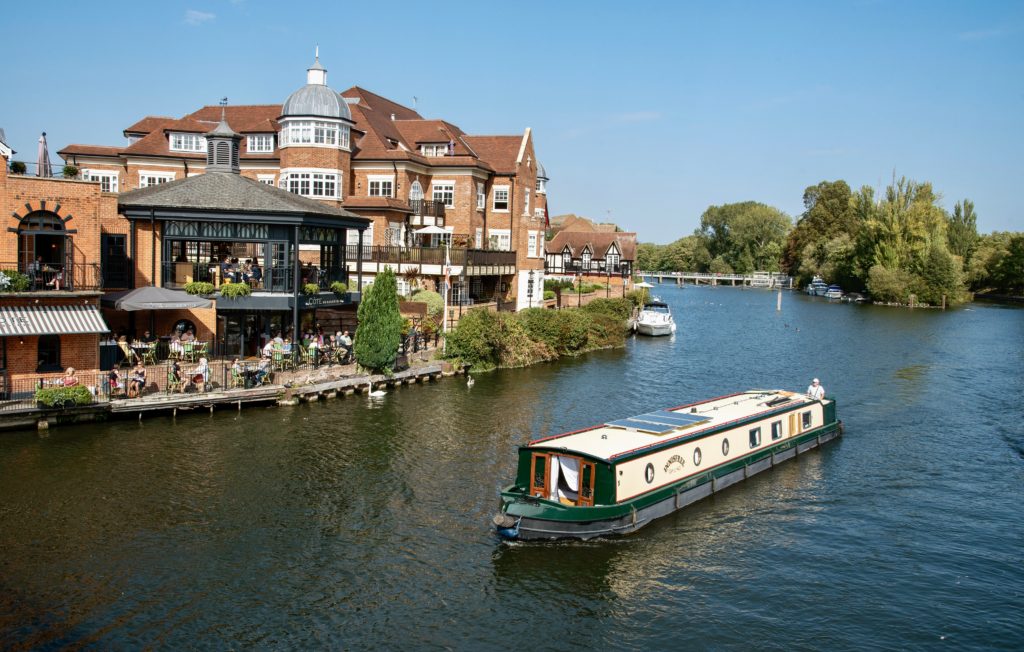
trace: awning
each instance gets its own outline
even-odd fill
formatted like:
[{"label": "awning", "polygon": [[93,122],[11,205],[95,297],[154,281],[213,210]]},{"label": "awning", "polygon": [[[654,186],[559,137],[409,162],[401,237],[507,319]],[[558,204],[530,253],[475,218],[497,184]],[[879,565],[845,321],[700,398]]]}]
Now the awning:
[{"label": "awning", "polygon": [[202,297],[188,294],[182,291],[153,286],[147,286],[130,291],[106,294],[100,299],[103,305],[126,311],[178,309],[207,308],[212,307],[212,302]]},{"label": "awning", "polygon": [[103,333],[111,331],[104,321],[98,308],[93,305],[33,305],[31,306],[0,306],[0,336],[24,336],[54,334],[82,334]]}]

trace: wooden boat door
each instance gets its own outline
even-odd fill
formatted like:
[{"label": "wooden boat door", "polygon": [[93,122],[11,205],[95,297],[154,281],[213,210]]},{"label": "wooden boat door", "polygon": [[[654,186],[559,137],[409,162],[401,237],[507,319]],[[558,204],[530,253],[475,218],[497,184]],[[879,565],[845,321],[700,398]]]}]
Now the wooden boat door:
[{"label": "wooden boat door", "polygon": [[581,461],[578,499],[578,506],[594,506],[594,499],[593,495],[595,479],[595,466],[592,462]]},{"label": "wooden boat door", "polygon": [[789,414],[789,432],[791,436],[794,435],[799,434],[800,430],[800,426],[799,415],[794,412]]},{"label": "wooden boat door", "polygon": [[532,455],[531,466],[530,495],[545,498],[549,497],[548,483],[550,460],[550,455],[541,453],[535,453]]}]

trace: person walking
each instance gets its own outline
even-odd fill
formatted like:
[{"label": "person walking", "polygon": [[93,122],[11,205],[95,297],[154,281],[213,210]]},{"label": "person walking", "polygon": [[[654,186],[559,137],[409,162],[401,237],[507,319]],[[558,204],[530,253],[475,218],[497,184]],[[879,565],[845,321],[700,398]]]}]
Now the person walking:
[{"label": "person walking", "polygon": [[809,386],[808,386],[806,394],[809,398],[816,400],[820,400],[825,398],[825,391],[818,378],[814,378]]}]

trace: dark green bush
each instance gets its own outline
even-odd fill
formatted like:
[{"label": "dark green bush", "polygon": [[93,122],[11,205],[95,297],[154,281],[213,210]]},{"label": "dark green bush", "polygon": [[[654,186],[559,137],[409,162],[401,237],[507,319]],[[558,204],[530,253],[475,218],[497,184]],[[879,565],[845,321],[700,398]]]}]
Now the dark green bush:
[{"label": "dark green bush", "polygon": [[546,300],[552,300],[556,298],[556,293],[552,290],[545,290],[543,296],[545,301]]},{"label": "dark green bush", "polygon": [[588,313],[609,315],[617,318],[625,322],[631,316],[633,305],[632,299],[626,298],[599,298],[594,300],[583,306],[583,310]]},{"label": "dark green bush", "polygon": [[70,387],[50,387],[37,389],[35,396],[37,403],[49,407],[64,407],[71,404],[80,405],[86,405],[92,403],[93,397],[91,393],[87,387],[80,385]]},{"label": "dark green bush", "polygon": [[551,351],[559,355],[574,354],[585,348],[588,342],[588,332],[587,317],[582,311],[569,309],[563,310],[549,310],[541,308],[532,308],[517,313],[517,318],[523,325],[530,338],[543,344]]},{"label": "dark green bush", "polygon": [[307,283],[303,285],[303,293],[308,296],[311,296],[319,294],[320,289],[318,284],[314,283]]}]

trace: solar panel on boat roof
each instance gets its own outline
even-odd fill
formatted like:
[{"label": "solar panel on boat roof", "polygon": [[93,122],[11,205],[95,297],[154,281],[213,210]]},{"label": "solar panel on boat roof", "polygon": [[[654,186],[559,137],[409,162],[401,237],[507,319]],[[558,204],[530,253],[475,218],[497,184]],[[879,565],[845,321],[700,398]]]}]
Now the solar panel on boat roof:
[{"label": "solar panel on boat roof", "polygon": [[661,410],[647,413],[606,423],[606,426],[647,431],[656,434],[663,434],[681,428],[709,420],[706,416],[690,413],[680,413]]}]

